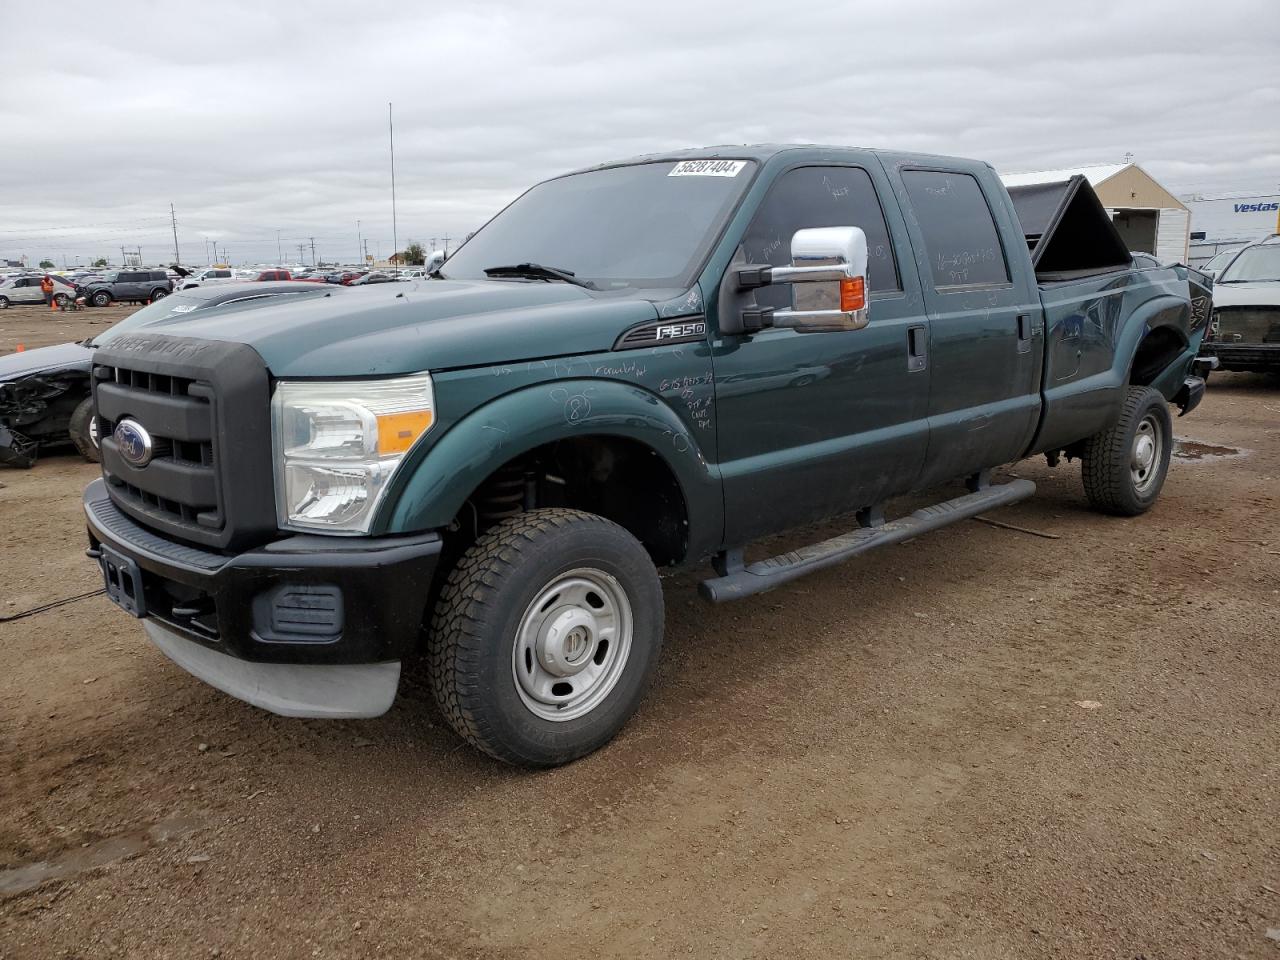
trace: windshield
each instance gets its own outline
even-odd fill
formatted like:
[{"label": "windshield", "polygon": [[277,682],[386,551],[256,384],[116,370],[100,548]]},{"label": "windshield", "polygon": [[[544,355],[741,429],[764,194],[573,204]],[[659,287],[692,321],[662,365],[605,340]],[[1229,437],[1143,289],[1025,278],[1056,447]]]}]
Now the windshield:
[{"label": "windshield", "polygon": [[524,264],[537,264],[569,273],[601,290],[629,288],[685,288],[691,284],[705,252],[751,179],[755,162],[727,160],[648,163],[602,169],[554,179],[535,186],[502,211],[446,261],[440,274],[447,279],[486,279],[486,269]]},{"label": "windshield", "polygon": [[1280,244],[1268,244],[1247,248],[1242,251],[1223,272],[1217,282],[1280,281]]},{"label": "windshield", "polygon": [[1204,265],[1203,270],[1216,271],[1221,270],[1234,257],[1238,250],[1232,250],[1219,253],[1213,257]]}]

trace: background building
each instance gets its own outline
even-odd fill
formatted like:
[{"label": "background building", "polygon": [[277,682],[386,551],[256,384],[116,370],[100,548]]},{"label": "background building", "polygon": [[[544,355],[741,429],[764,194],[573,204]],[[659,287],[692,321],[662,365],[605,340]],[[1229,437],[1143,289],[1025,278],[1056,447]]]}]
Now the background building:
[{"label": "background building", "polygon": [[1257,241],[1280,231],[1280,193],[1264,194],[1240,193],[1209,197],[1195,195],[1183,199],[1191,215],[1190,252],[1189,263],[1198,264],[1206,261],[1219,252]]},{"label": "background building", "polygon": [[1149,252],[1165,262],[1187,262],[1189,250],[1190,214],[1186,206],[1135,163],[1121,163],[1002,175],[1006,187],[1065,181],[1076,174],[1085,176],[1112,218],[1131,252]]}]

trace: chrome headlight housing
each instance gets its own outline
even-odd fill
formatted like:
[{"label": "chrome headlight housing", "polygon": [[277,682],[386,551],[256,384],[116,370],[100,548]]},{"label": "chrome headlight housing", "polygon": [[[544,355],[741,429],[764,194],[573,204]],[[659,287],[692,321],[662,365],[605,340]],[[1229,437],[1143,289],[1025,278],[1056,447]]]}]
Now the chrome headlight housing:
[{"label": "chrome headlight housing", "polygon": [[272,403],[272,426],[278,523],[281,528],[352,535],[368,533],[378,506],[403,455],[434,423],[434,396],[430,374],[422,373],[393,379],[336,381],[282,381],[277,384]]}]

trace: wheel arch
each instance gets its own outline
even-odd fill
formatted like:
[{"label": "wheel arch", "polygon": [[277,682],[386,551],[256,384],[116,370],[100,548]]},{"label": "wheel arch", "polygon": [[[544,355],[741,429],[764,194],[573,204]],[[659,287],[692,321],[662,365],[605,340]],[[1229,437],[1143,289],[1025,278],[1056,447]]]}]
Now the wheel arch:
[{"label": "wheel arch", "polygon": [[1123,384],[1142,386],[1154,386],[1169,398],[1180,381],[1179,360],[1188,357],[1192,351],[1188,332],[1190,305],[1184,298],[1162,295],[1142,305],[1130,318],[1122,340],[1126,348],[1116,353],[1125,361]]},{"label": "wheel arch", "polygon": [[[632,384],[585,378],[542,383],[501,396],[463,417],[402,465],[375,524],[375,532],[393,533],[455,528],[465,507],[496,478],[524,464],[553,462],[565,473],[566,498],[557,504],[600,513],[632,531],[663,565],[709,556],[718,546],[723,530],[723,505],[718,479],[687,424],[657,395]],[[565,398],[590,395],[588,412],[571,411]],[[673,523],[683,531],[679,549],[673,548]],[[620,491],[627,493],[620,503],[613,498]],[[646,521],[646,508],[654,514]]]}]

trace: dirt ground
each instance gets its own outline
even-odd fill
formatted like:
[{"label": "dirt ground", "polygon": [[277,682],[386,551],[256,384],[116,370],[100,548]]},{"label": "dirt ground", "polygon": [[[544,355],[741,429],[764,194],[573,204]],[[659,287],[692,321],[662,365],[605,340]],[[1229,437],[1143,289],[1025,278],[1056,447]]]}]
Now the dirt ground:
[{"label": "dirt ground", "polygon": [[[642,710],[612,746],[567,768],[534,774],[502,767],[467,748],[438,720],[418,666],[388,716],[365,722],[290,721],[237,702],[184,674],[147,643],[137,625],[98,595],[0,624],[0,957],[528,957],[1139,958],[1280,957],[1280,786],[1278,682],[1280,383],[1239,375],[1216,377],[1202,408],[1176,426],[1188,444],[1152,513],[1129,521],[1088,512],[1076,465],[1017,464],[1011,471],[1039,483],[1039,495],[996,516],[1058,540],[970,522],[850,562],[763,596],[715,609],[701,603],[692,574],[667,580],[668,638],[658,679]],[[96,468],[63,454],[0,476],[0,618],[97,588],[97,571],[85,557],[78,496]],[[17,309],[0,318],[0,349],[80,337],[72,320],[25,319]]]},{"label": "dirt ground", "polygon": [[87,307],[78,311],[55,311],[42,306],[13,306],[0,312],[0,356],[13,352],[21,346],[28,350],[50,345],[87,339],[107,329],[117,321],[137,311],[138,306],[129,304],[113,304],[104,308]]}]

